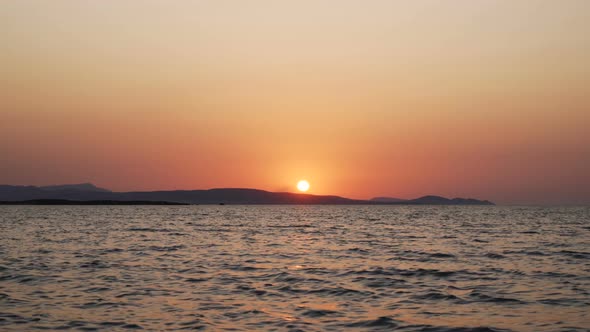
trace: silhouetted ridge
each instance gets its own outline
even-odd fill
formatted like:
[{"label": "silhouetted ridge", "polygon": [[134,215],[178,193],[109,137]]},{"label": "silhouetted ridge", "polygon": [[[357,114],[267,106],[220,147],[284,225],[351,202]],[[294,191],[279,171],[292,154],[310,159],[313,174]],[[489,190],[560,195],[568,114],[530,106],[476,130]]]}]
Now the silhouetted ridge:
[{"label": "silhouetted ridge", "polygon": [[408,201],[405,199],[403,199],[391,197],[375,197],[371,199],[372,202],[385,203],[398,203]]},{"label": "silhouetted ridge", "polygon": [[489,201],[485,200],[480,200],[469,198],[457,198],[449,199],[444,197],[432,195],[427,195],[429,196],[425,196],[415,199],[406,201],[407,203],[416,204],[421,204],[444,205],[493,205],[493,203]]},{"label": "silhouetted ridge", "polygon": [[437,196],[427,196],[410,200],[400,200],[389,198],[385,199],[359,200],[330,195],[317,195],[282,192],[271,192],[257,189],[239,188],[220,188],[204,190],[147,191],[149,192],[113,192],[88,184],[40,187],[30,186],[16,186],[0,185],[0,201],[24,201],[49,199],[58,200],[83,201],[148,201],[171,202],[194,204],[323,204],[423,204],[448,205],[454,204],[461,205],[491,205],[491,202],[459,198],[449,199]]},{"label": "silhouetted ridge", "polygon": [[113,200],[102,200],[80,201],[75,200],[55,199],[35,199],[37,200],[16,201],[18,202],[10,201],[0,201],[0,205],[187,205],[187,203],[170,202],[162,201],[135,201]]},{"label": "silhouetted ridge", "polygon": [[206,190],[141,192],[122,193],[118,193],[127,199],[139,199],[144,200],[159,199],[196,204],[217,204],[221,203],[228,204],[364,204],[366,201],[349,199],[337,196],[326,196],[280,192],[270,192],[256,189],[234,188],[218,188]]},{"label": "silhouetted ridge", "polygon": [[110,190],[100,188],[91,183],[84,183],[80,184],[75,184],[59,185],[43,186],[39,187],[40,189],[45,190],[57,191],[62,190],[72,190],[85,191],[106,192],[110,192]]}]

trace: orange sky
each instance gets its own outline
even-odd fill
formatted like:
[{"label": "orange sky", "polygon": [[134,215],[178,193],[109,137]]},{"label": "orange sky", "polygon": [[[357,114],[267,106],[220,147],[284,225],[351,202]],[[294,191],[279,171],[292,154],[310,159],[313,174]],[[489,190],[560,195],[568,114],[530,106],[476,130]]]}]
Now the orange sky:
[{"label": "orange sky", "polygon": [[294,191],[296,182],[303,177],[311,182],[311,193],[366,198],[385,195],[410,198],[428,194],[485,198],[501,203],[590,204],[590,2],[585,0],[462,1],[242,0],[178,1],[48,1],[8,0],[0,4],[0,184],[45,184],[89,182],[115,190],[196,189],[219,187],[250,187],[276,191]]}]

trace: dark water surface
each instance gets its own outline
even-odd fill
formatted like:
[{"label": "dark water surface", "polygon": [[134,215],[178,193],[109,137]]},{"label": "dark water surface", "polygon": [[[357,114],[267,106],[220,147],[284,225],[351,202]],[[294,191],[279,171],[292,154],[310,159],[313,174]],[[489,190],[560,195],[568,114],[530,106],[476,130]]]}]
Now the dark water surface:
[{"label": "dark water surface", "polygon": [[176,206],[172,207],[136,206],[0,206],[0,331],[24,331],[41,329],[104,330],[144,329],[149,330],[290,330],[313,331],[334,330],[467,331],[590,331],[590,208],[344,206]]}]

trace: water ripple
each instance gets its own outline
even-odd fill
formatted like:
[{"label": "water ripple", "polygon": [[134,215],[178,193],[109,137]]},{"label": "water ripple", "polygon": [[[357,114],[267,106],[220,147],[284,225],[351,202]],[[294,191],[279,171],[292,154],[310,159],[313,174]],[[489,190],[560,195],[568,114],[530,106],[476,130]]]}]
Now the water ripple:
[{"label": "water ripple", "polygon": [[114,330],[190,330],[235,331],[270,330],[300,331],[383,330],[448,332],[535,331],[589,331],[588,316],[590,302],[590,208],[374,206],[182,206],[175,207],[104,206],[1,206],[0,211],[0,331],[59,330],[101,331]]}]

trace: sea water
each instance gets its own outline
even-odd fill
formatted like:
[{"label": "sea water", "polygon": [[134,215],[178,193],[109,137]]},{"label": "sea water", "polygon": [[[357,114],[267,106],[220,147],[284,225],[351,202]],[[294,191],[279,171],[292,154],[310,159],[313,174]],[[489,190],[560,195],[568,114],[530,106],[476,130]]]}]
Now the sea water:
[{"label": "sea water", "polygon": [[126,329],[240,331],[265,330],[290,331],[393,330],[410,331],[588,331],[590,327],[590,207],[413,206],[0,206],[0,331],[57,330],[122,330]]}]

